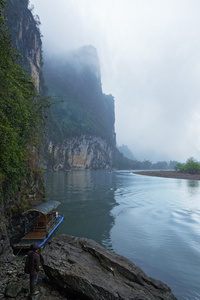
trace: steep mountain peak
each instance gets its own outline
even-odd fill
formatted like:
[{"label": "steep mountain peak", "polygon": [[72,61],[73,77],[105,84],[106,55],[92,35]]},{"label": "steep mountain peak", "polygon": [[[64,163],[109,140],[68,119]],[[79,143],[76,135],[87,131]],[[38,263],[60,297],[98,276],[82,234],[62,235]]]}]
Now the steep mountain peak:
[{"label": "steep mountain peak", "polygon": [[83,46],[70,52],[69,53],[66,58],[70,59],[70,61],[73,61],[73,64],[77,71],[81,72],[86,70],[87,69],[94,74],[99,80],[101,79],[100,68],[99,60],[98,55],[96,48],[91,45],[85,45],[87,46]]},{"label": "steep mountain peak", "polygon": [[128,147],[129,146],[122,144],[124,145],[118,146],[117,147],[120,152],[121,153],[127,158],[131,160],[136,160],[136,159],[131,151]]}]

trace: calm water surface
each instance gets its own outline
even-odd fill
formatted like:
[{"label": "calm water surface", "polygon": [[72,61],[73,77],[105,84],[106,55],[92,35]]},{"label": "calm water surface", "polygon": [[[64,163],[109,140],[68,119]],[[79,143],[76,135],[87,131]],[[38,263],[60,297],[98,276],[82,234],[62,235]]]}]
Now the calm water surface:
[{"label": "calm water surface", "polygon": [[200,299],[200,182],[196,181],[152,177],[136,175],[129,171],[118,171],[114,172],[100,171],[75,171],[66,173],[62,172],[45,174],[46,195],[48,199],[61,201],[60,212],[65,215],[65,220],[57,230],[56,234],[64,233],[93,239],[107,248],[126,257],[142,268],[147,275],[162,281],[169,285],[178,299],[186,299],[191,300]]}]

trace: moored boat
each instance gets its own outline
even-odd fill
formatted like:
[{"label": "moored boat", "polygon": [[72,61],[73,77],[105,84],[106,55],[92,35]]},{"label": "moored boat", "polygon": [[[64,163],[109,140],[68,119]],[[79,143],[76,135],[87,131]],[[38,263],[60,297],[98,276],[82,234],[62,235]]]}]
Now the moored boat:
[{"label": "moored boat", "polygon": [[36,243],[41,247],[49,238],[51,235],[61,223],[64,219],[64,216],[59,215],[56,209],[61,203],[58,201],[48,201],[27,210],[23,212],[24,218],[25,230],[25,234],[19,243],[12,245],[16,249],[26,249],[30,248],[31,244]]}]

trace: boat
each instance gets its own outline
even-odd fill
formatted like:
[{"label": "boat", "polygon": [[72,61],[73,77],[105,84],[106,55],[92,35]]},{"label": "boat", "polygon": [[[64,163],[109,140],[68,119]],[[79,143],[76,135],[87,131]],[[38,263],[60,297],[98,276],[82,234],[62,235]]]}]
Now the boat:
[{"label": "boat", "polygon": [[64,216],[58,214],[58,211],[55,209],[62,203],[58,201],[48,201],[29,209],[23,212],[24,219],[25,231],[24,235],[19,243],[13,245],[13,248],[18,249],[26,249],[30,248],[31,244],[36,243],[41,247],[45,243],[60,224],[64,220]]}]

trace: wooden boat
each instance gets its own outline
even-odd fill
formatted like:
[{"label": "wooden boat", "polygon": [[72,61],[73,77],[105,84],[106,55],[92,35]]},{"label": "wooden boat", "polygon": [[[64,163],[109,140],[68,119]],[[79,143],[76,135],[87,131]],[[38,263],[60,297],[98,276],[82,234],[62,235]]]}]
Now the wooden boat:
[{"label": "wooden boat", "polygon": [[30,248],[31,244],[36,243],[41,247],[45,243],[60,224],[64,220],[64,216],[60,216],[56,210],[56,209],[61,203],[58,201],[49,201],[41,204],[33,208],[27,210],[23,213],[24,217],[25,229],[25,235],[18,244],[13,245],[13,247],[19,249],[23,249]]}]

